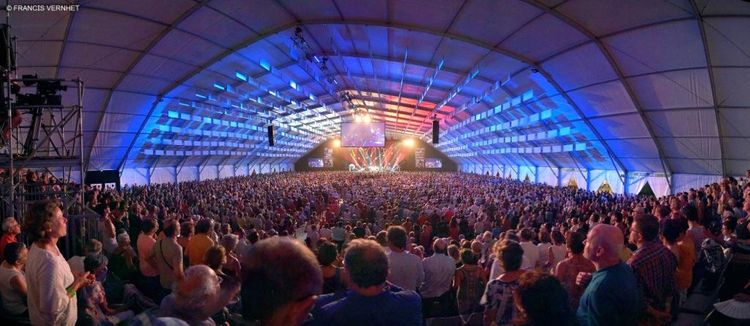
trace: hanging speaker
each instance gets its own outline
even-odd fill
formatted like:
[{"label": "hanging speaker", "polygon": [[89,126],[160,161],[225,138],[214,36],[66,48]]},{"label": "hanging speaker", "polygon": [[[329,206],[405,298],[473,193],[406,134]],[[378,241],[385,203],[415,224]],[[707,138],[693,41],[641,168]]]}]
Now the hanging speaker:
[{"label": "hanging speaker", "polygon": [[433,120],[432,137],[432,143],[437,144],[439,143],[439,121],[437,120]]},{"label": "hanging speaker", "polygon": [[268,142],[269,146],[274,146],[275,142],[274,141],[274,132],[273,125],[270,125],[266,128],[268,128]]}]

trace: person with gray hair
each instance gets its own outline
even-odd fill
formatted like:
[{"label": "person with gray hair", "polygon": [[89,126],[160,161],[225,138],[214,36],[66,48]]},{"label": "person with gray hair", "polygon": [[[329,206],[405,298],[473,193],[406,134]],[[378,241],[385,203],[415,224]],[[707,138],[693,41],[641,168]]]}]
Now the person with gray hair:
[{"label": "person with gray hair", "polygon": [[420,289],[420,293],[422,297],[424,313],[426,318],[440,316],[452,316],[456,314],[455,299],[450,290],[456,269],[455,260],[447,255],[447,248],[448,242],[443,239],[436,239],[433,243],[433,255],[422,260],[422,263],[425,275],[424,281]]},{"label": "person with gray hair", "polygon": [[420,297],[415,291],[405,290],[386,282],[389,270],[389,260],[383,247],[373,240],[356,239],[351,242],[346,251],[344,260],[345,270],[348,276],[350,289],[345,297],[324,305],[318,310],[312,325],[407,325],[419,325],[423,324],[421,301]]},{"label": "person with gray hair", "polygon": [[210,317],[221,310],[239,293],[240,285],[237,281],[230,284],[220,284],[219,278],[213,270],[205,265],[194,265],[185,270],[183,278],[174,284],[172,294],[168,295],[161,303],[160,309],[163,317],[175,317],[183,320],[192,325],[216,325]]},{"label": "person with gray hair", "polygon": [[243,282],[241,291],[242,315],[247,321],[259,321],[262,325],[279,326],[295,326],[300,325],[304,322],[322,289],[323,276],[315,255],[302,242],[286,237],[274,237],[258,241],[243,258]]},{"label": "person with gray hair", "polygon": [[3,254],[5,246],[11,243],[17,242],[17,237],[21,232],[21,226],[15,218],[11,216],[4,219],[2,225],[2,237],[0,237],[0,258],[4,259]]},{"label": "person with gray hair", "polygon": [[239,242],[238,236],[230,233],[222,236],[221,240],[221,244],[226,250],[226,261],[223,267],[224,273],[225,273],[234,277],[239,277],[241,270],[241,265],[238,257],[235,251]]}]

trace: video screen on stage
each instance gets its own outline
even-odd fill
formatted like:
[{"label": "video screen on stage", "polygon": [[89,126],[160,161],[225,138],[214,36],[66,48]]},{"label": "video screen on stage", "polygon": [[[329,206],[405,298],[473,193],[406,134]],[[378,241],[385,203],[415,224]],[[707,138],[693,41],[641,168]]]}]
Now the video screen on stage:
[{"label": "video screen on stage", "polygon": [[342,122],[341,127],[341,138],[343,147],[385,147],[385,124],[372,122],[367,123],[361,122]]},{"label": "video screen on stage", "polygon": [[442,168],[442,162],[440,159],[436,158],[426,158],[425,163],[425,168],[434,168],[439,169],[437,168]]},{"label": "video screen on stage", "polygon": [[324,160],[321,158],[309,158],[308,161],[308,166],[312,168],[323,168],[324,166]]}]

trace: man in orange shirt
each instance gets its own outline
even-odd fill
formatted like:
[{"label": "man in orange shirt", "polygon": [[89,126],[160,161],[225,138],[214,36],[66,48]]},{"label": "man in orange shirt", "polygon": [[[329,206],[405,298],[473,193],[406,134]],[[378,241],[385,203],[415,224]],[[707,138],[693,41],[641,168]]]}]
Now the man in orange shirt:
[{"label": "man in orange shirt", "polygon": [[213,226],[212,220],[204,218],[196,223],[195,230],[196,234],[191,238],[187,249],[190,266],[201,264],[205,264],[204,259],[205,252],[214,245],[214,241],[209,237],[209,233]]},{"label": "man in orange shirt", "polygon": [[21,228],[20,224],[16,221],[14,217],[8,217],[3,220],[2,227],[3,234],[0,240],[0,258],[5,259],[1,256],[7,244],[17,242],[17,235],[21,233]]}]

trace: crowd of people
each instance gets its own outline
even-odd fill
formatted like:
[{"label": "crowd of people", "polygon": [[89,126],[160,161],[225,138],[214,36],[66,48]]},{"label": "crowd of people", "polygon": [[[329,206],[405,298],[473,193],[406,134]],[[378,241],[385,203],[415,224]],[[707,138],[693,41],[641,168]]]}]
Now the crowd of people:
[{"label": "crowd of people", "polygon": [[[21,223],[10,217],[2,222],[0,281],[3,314],[9,321],[39,325],[181,324],[198,325],[356,325],[422,325],[425,321],[454,320],[458,324],[511,325],[662,325],[674,321],[691,292],[718,286],[721,299],[746,302],[750,284],[750,185],[746,179],[723,178],[719,183],[662,198],[626,196],[510,180],[498,177],[456,173],[412,173],[366,174],[343,172],[319,172],[259,175],[174,184],[126,187],[121,190],[88,190],[85,203],[99,215],[99,237],[81,245],[82,254],[65,260],[56,243],[71,230],[58,201],[42,200],[33,205]],[[19,242],[22,233],[27,245]]]}]

